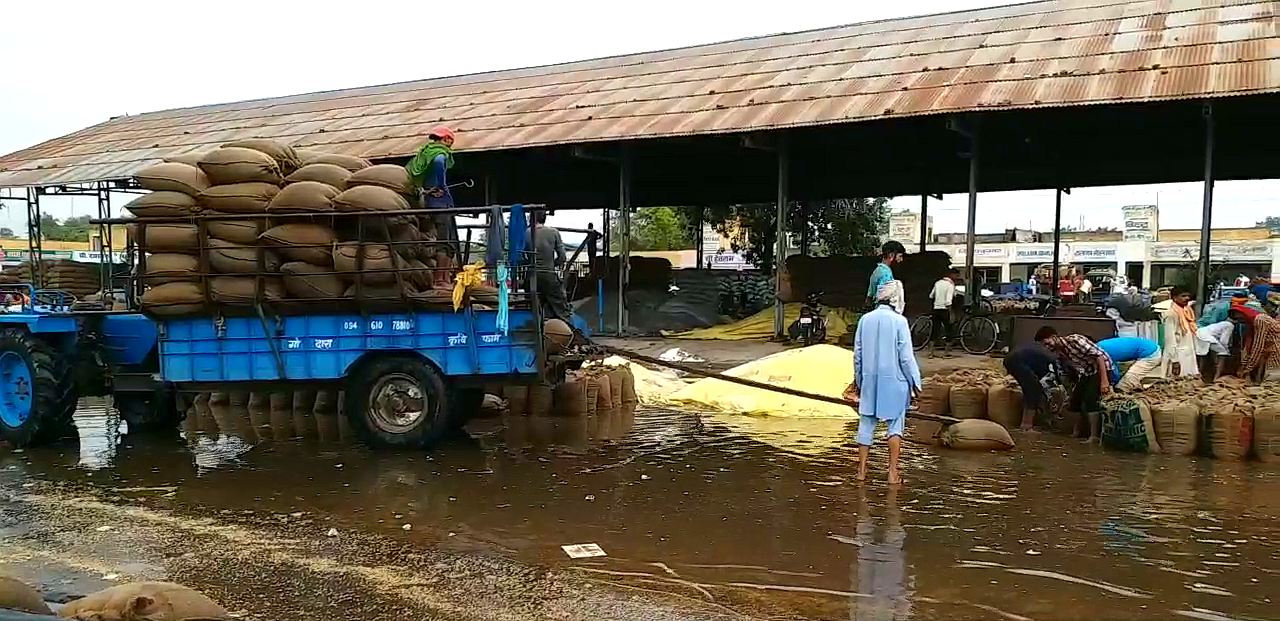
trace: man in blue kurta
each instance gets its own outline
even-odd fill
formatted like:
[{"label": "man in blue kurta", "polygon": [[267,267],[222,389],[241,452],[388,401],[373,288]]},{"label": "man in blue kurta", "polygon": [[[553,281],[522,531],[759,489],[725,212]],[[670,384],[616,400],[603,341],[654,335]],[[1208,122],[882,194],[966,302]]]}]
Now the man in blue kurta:
[{"label": "man in blue kurta", "polygon": [[[451,129],[441,126],[430,131],[427,141],[405,167],[420,192],[422,207],[430,209],[453,208],[454,202],[448,184],[447,174],[454,164],[452,149],[455,137]],[[454,263],[451,250],[447,245],[438,245],[435,257],[436,269],[432,272],[435,286],[443,288],[451,287]],[[436,240],[456,242],[458,238],[453,214],[435,216],[427,216],[436,235]]]},{"label": "man in blue kurta", "polygon": [[869,452],[875,428],[880,421],[887,422],[889,450],[888,482],[893,485],[902,483],[898,465],[906,411],[913,396],[921,385],[920,373],[914,355],[908,322],[901,313],[904,305],[903,290],[900,281],[893,280],[880,287],[875,297],[877,306],[858,321],[854,342],[855,368],[854,381],[845,392],[845,397],[857,404],[859,419],[857,438],[859,446],[859,461],[858,480],[866,480]]}]

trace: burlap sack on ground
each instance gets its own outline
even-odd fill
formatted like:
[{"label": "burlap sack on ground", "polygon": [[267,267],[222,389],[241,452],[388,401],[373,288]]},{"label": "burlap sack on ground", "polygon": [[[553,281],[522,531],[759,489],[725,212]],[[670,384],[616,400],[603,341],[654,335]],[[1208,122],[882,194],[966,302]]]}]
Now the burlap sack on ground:
[{"label": "burlap sack on ground", "polygon": [[285,181],[290,184],[305,181],[312,181],[322,183],[335,188],[340,191],[346,189],[346,183],[352,172],[346,168],[333,164],[320,163],[306,165],[299,168],[293,173],[287,176]]},{"label": "burlap sack on ground", "polygon": [[262,282],[262,295],[260,300],[266,302],[273,302],[285,298],[284,286],[279,277],[231,276],[220,276],[209,279],[208,284],[210,296],[214,301],[225,304],[238,305],[250,304],[254,302],[259,278]]},{"label": "burlap sack on ground", "polygon": [[198,211],[197,201],[194,197],[186,193],[170,191],[161,191],[144,194],[125,205],[125,209],[137,217],[184,217],[189,216]]},{"label": "burlap sack on ground", "polygon": [[289,297],[307,299],[334,298],[344,298],[347,286],[339,277],[331,273],[334,268],[323,266],[318,266],[303,262],[290,262],[282,265],[280,271],[283,275],[284,284]]},{"label": "burlap sack on ground", "polygon": [[992,421],[980,419],[968,419],[948,426],[942,433],[940,438],[943,445],[950,448],[964,450],[1007,450],[1014,447],[1014,443],[1006,428]]},{"label": "burlap sack on ground", "polygon": [[621,408],[623,401],[623,397],[625,378],[627,372],[624,367],[615,367],[608,370],[607,374],[609,381],[612,407],[616,409]]},{"label": "burlap sack on ground", "polygon": [[191,619],[230,619],[228,612],[205,595],[188,587],[172,583],[160,582],[138,582],[112,587],[67,603],[58,613],[63,618],[100,620],[105,621],[181,621]]},{"label": "burlap sack on ground", "polygon": [[1144,399],[1114,396],[1103,401],[1103,410],[1101,414],[1101,442],[1106,448],[1125,451],[1154,453],[1161,452],[1150,411]]},{"label": "burlap sack on ground", "polygon": [[1241,398],[1240,402],[1229,401],[1204,404],[1202,412],[1207,418],[1206,432],[1208,445],[1213,456],[1218,459],[1233,460],[1237,461],[1246,459],[1253,448],[1254,420],[1252,416],[1253,406]]},{"label": "burlap sack on ground", "polygon": [[912,418],[908,418],[905,422],[904,429],[905,438],[917,443],[931,445],[940,443],[939,436],[945,425],[939,422],[927,420],[921,420]]},{"label": "burlap sack on ground", "polygon": [[172,282],[194,282],[199,280],[199,261],[198,257],[191,255],[168,253],[147,255],[145,265],[144,283],[150,287]]},{"label": "burlap sack on ground", "polygon": [[943,416],[949,413],[949,402],[951,385],[926,378],[921,387],[916,402],[917,410],[922,413]]},{"label": "burlap sack on ground", "polygon": [[[260,234],[267,224],[267,218],[250,218],[245,217],[233,219],[204,219],[208,236],[240,244],[253,245],[257,243]],[[204,216],[227,215],[220,212],[205,211]]]},{"label": "burlap sack on ground", "polygon": [[556,387],[554,395],[556,413],[563,416],[583,416],[588,414],[589,410],[587,399],[587,378],[575,374],[567,377],[563,383]]},{"label": "burlap sack on ground", "polygon": [[529,397],[528,406],[528,412],[530,416],[547,416],[553,413],[554,395],[552,386],[538,384],[528,386],[528,393]]},{"label": "burlap sack on ground", "polygon": [[0,609],[16,610],[38,615],[52,615],[52,612],[37,591],[25,583],[7,576],[0,575]]},{"label": "burlap sack on ground", "polygon": [[294,148],[271,139],[255,138],[235,141],[223,144],[222,148],[243,148],[252,149],[264,153],[274,160],[283,175],[288,175],[298,169],[301,165],[298,154]]},{"label": "burlap sack on ground", "polygon": [[987,388],[979,386],[969,386],[953,385],[950,390],[949,397],[949,406],[952,416],[962,419],[976,419],[985,418],[987,413]]},{"label": "burlap sack on ground", "polygon": [[279,193],[280,188],[270,183],[258,182],[249,182],[226,185],[213,186],[200,193],[199,202],[203,209],[227,213],[246,214],[264,214],[270,201]]},{"label": "burlap sack on ground", "polygon": [[638,396],[635,387],[635,377],[630,367],[622,367],[625,372],[623,377],[622,392],[622,405],[633,405],[638,403]]},{"label": "burlap sack on ground", "polygon": [[204,291],[198,282],[178,282],[165,284],[153,287],[145,292],[140,299],[140,303],[143,309],[155,315],[183,315],[197,313],[203,309],[204,301]]},{"label": "burlap sack on ground", "polygon": [[362,264],[357,261],[362,244],[350,242],[336,245],[333,252],[333,263],[336,269],[346,281],[353,281],[358,273],[363,282],[370,285],[385,284],[395,282],[395,269],[406,267],[406,263],[385,244],[363,244]]},{"label": "burlap sack on ground", "polygon": [[392,190],[378,186],[365,185],[348,188],[332,200],[335,211],[344,212],[368,212],[409,210],[410,206],[409,202],[401,195]]},{"label": "burlap sack on ground", "polygon": [[1198,448],[1200,428],[1200,405],[1193,401],[1166,401],[1149,405],[1152,421],[1154,425],[1157,440],[1163,452],[1180,455],[1194,455]]},{"label": "burlap sack on ground", "polygon": [[[158,253],[168,252],[182,254],[198,254],[199,250],[198,235],[198,227],[194,224],[152,224],[138,225],[131,225],[130,236],[138,241],[145,252]],[[145,229],[141,234],[135,229]]]},{"label": "burlap sack on ground", "polygon": [[143,188],[154,192],[165,191],[172,191],[197,196],[211,185],[209,179],[201,169],[192,165],[174,162],[165,162],[150,166],[135,174],[135,178]]},{"label": "burlap sack on ground", "polygon": [[207,150],[192,152],[169,156],[163,158],[162,162],[173,163],[180,163],[198,167],[198,164],[208,152]]},{"label": "burlap sack on ground", "polygon": [[347,189],[364,185],[377,186],[392,190],[401,195],[410,196],[415,194],[416,188],[405,166],[390,164],[373,165],[353,173],[347,180]]},{"label": "burlap sack on ground", "polygon": [[987,400],[987,418],[1009,429],[1015,429],[1020,425],[1022,416],[1022,404],[1020,391],[1015,395],[1014,390],[1006,384],[998,383],[992,385],[988,391]]},{"label": "burlap sack on ground", "polygon": [[333,186],[315,181],[299,181],[287,185],[274,197],[267,207],[268,212],[274,214],[302,214],[331,212],[333,208],[332,201],[341,192]]},{"label": "burlap sack on ground", "polygon": [[524,385],[505,385],[502,389],[502,396],[508,405],[508,412],[514,416],[525,416],[528,412],[528,387]]},{"label": "burlap sack on ground", "polygon": [[358,171],[371,166],[371,162],[363,158],[348,155],[329,153],[320,153],[322,154],[312,156],[303,161],[303,165],[322,164],[331,164],[336,165],[353,172]]},{"label": "burlap sack on ground", "polygon": [[213,185],[227,185],[254,182],[263,182],[279,186],[283,183],[283,177],[276,161],[266,154],[258,150],[236,147],[224,147],[210,151],[200,162],[199,166],[206,174]]},{"label": "burlap sack on ground", "polygon": [[1280,406],[1262,406],[1255,410],[1253,420],[1253,434],[1255,455],[1260,461],[1268,463],[1280,463]]},{"label": "burlap sack on ground", "polygon": [[595,391],[597,396],[595,413],[600,414],[608,413],[614,410],[610,379],[606,374],[596,374],[588,377],[588,381],[595,387]]},{"label": "burlap sack on ground", "polygon": [[[209,264],[213,271],[222,274],[253,274],[260,271],[267,272],[278,272],[280,267],[280,261],[276,254],[270,250],[259,247],[239,244],[214,238],[208,238],[206,256]],[[258,257],[260,251],[262,255],[263,267],[259,268]]]},{"label": "burlap sack on ground", "polygon": [[275,247],[280,255],[289,261],[299,261],[326,267],[334,264],[334,246],[338,239],[331,227],[310,223],[289,223],[273,227],[262,234],[261,239],[263,243]]}]

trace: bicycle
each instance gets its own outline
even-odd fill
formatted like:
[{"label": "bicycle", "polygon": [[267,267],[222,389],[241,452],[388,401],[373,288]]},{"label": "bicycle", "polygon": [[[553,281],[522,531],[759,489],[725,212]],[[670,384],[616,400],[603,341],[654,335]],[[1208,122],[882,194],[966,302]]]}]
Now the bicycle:
[{"label": "bicycle", "polygon": [[[982,355],[989,353],[999,341],[1000,330],[998,324],[988,316],[991,312],[991,304],[984,299],[974,305],[964,308],[964,314],[957,326],[957,335],[961,348],[969,354]],[[933,333],[933,319],[931,314],[925,314],[916,318],[911,325],[911,333],[913,349],[920,352],[930,341]]]}]

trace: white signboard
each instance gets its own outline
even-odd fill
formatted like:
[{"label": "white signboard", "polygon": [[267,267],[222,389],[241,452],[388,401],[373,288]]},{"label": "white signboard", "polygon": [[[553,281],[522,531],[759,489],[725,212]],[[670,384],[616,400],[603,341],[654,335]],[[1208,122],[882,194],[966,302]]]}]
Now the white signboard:
[{"label": "white signboard", "polygon": [[[1036,263],[1036,264],[1053,262],[1053,244],[1044,244],[1042,245],[1019,245],[1015,251],[1014,261],[1021,263]],[[1068,248],[1066,244],[1061,244],[1060,258],[1064,260],[1066,259]]]},{"label": "white signboard", "polygon": [[[74,262],[87,262],[98,263],[103,261],[102,253],[98,252],[82,251],[74,251],[71,258]],[[111,253],[111,261],[115,263],[127,263],[127,257],[125,253]]]},{"label": "white signboard", "polygon": [[704,262],[709,261],[711,269],[730,269],[737,270],[748,269],[752,266],[741,253],[727,252],[721,252],[704,256]]},{"label": "white signboard", "polygon": [[[1234,243],[1212,243],[1210,247],[1210,262],[1270,262],[1274,259],[1272,245],[1268,242],[1236,242]],[[1179,243],[1152,244],[1149,249],[1149,259],[1153,261],[1176,262],[1187,262],[1200,260],[1199,243]]]},{"label": "white signboard", "polygon": [[1157,239],[1158,225],[1158,208],[1153,205],[1132,205],[1122,207],[1122,213],[1124,221],[1123,236],[1124,241],[1153,241]]},{"label": "white signboard", "polygon": [[1070,249],[1071,251],[1069,254],[1071,262],[1113,262],[1117,261],[1118,253],[1117,246],[1113,244],[1103,245],[1089,245],[1073,244]]}]

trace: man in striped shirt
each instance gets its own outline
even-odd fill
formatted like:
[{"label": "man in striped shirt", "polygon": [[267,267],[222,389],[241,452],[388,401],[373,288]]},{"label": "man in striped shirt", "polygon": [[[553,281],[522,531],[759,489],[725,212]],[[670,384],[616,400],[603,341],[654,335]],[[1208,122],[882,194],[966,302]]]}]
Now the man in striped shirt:
[{"label": "man in striped shirt", "polygon": [[[1089,443],[1098,442],[1100,438],[1101,410],[1100,397],[1111,392],[1110,376],[1115,365],[1110,357],[1089,338],[1079,334],[1060,335],[1052,326],[1042,326],[1033,338],[1064,360],[1078,379],[1071,400],[1072,407],[1085,415],[1081,423],[1087,422]],[[1077,436],[1083,435],[1082,430],[1077,428]]]}]

